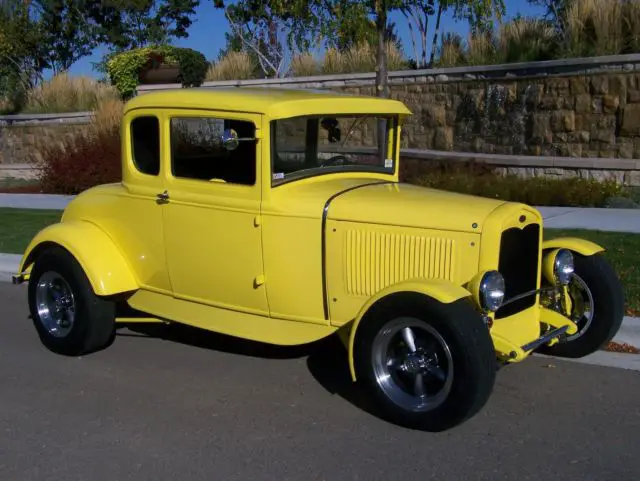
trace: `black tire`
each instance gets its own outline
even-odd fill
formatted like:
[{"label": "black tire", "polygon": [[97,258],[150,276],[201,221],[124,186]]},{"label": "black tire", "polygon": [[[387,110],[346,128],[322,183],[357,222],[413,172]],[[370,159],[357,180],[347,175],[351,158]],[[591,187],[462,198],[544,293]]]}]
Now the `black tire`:
[{"label": "black tire", "polygon": [[617,274],[603,255],[584,256],[572,251],[574,257],[575,275],[582,279],[590,291],[593,299],[593,314],[591,323],[582,335],[574,339],[562,341],[552,346],[543,346],[537,351],[547,355],[568,358],[582,358],[599,350],[614,338],[623,321],[625,300],[623,288]]},{"label": "black tire", "polygon": [[[381,416],[396,424],[415,429],[434,432],[450,429],[477,414],[487,402],[493,390],[497,368],[496,354],[489,332],[480,315],[466,298],[450,304],[444,304],[415,293],[400,293],[381,300],[361,322],[356,333],[354,344],[354,363],[358,381],[380,412]],[[427,411],[416,411],[399,405],[388,396],[376,380],[374,352],[374,339],[397,320],[404,317],[410,317],[435,330],[446,342],[449,347],[454,372],[449,392],[439,406]]]},{"label": "black tire", "polygon": [[[52,247],[41,254],[36,260],[31,273],[28,288],[28,303],[33,323],[43,345],[53,352],[64,355],[77,356],[103,349],[112,343],[115,335],[115,302],[100,297],[95,294],[87,277],[77,260],[65,249],[58,247]],[[46,273],[51,273],[63,279],[70,289],[74,300],[75,313],[73,322],[67,334],[61,337],[56,337],[46,328],[41,319],[37,305],[36,292],[38,283]]]}]

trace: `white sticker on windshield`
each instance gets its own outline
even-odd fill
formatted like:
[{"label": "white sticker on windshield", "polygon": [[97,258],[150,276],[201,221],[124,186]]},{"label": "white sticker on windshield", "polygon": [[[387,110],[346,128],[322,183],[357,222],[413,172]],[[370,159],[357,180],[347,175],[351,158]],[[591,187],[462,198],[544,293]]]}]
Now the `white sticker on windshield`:
[{"label": "white sticker on windshield", "polygon": [[284,173],[274,173],[273,175],[273,179],[275,180],[284,179],[285,176]]},{"label": "white sticker on windshield", "polygon": [[393,159],[385,159],[385,163],[384,164],[385,168],[392,168],[393,164]]}]

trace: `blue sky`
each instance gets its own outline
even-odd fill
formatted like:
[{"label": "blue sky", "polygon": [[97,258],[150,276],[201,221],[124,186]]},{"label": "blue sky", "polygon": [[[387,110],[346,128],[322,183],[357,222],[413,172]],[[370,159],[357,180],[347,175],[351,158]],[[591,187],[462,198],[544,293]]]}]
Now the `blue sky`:
[{"label": "blue sky", "polygon": [[[222,11],[214,8],[212,0],[202,0],[193,19],[193,23],[189,30],[189,38],[175,40],[174,45],[192,48],[201,52],[210,60],[215,59],[220,49],[225,45],[225,33],[228,29],[226,20]],[[81,59],[73,65],[70,71],[71,75],[96,75],[92,70],[92,63],[99,61],[106,50],[98,47],[91,56]],[[530,6],[526,0],[504,0],[507,7],[507,14],[509,18],[519,14],[527,16],[540,15],[543,10]],[[396,22],[397,29],[407,55],[413,56],[407,25],[403,15],[394,14],[391,20]],[[450,15],[445,15],[442,21],[442,32],[455,31],[464,36],[468,33],[468,26],[463,22],[455,22]]]}]

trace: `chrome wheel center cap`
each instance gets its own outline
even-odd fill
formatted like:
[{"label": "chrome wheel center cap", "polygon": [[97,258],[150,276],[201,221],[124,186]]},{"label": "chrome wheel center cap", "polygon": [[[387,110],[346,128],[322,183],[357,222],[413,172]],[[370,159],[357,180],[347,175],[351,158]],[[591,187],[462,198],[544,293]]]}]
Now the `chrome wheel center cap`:
[{"label": "chrome wheel center cap", "polygon": [[415,352],[407,355],[404,361],[403,366],[404,370],[407,372],[416,374],[422,372],[430,367],[433,362],[433,360],[422,353]]}]

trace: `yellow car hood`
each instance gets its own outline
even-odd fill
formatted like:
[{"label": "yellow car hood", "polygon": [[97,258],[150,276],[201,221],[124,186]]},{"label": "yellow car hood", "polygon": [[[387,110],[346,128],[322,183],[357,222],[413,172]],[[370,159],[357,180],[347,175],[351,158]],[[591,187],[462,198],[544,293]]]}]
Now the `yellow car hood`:
[{"label": "yellow car hood", "polygon": [[504,201],[431,189],[410,184],[394,183],[382,183],[359,187],[345,192],[336,196],[329,204],[327,219],[379,224],[385,224],[410,227],[469,232],[481,232],[485,221],[494,210],[504,203]]}]

